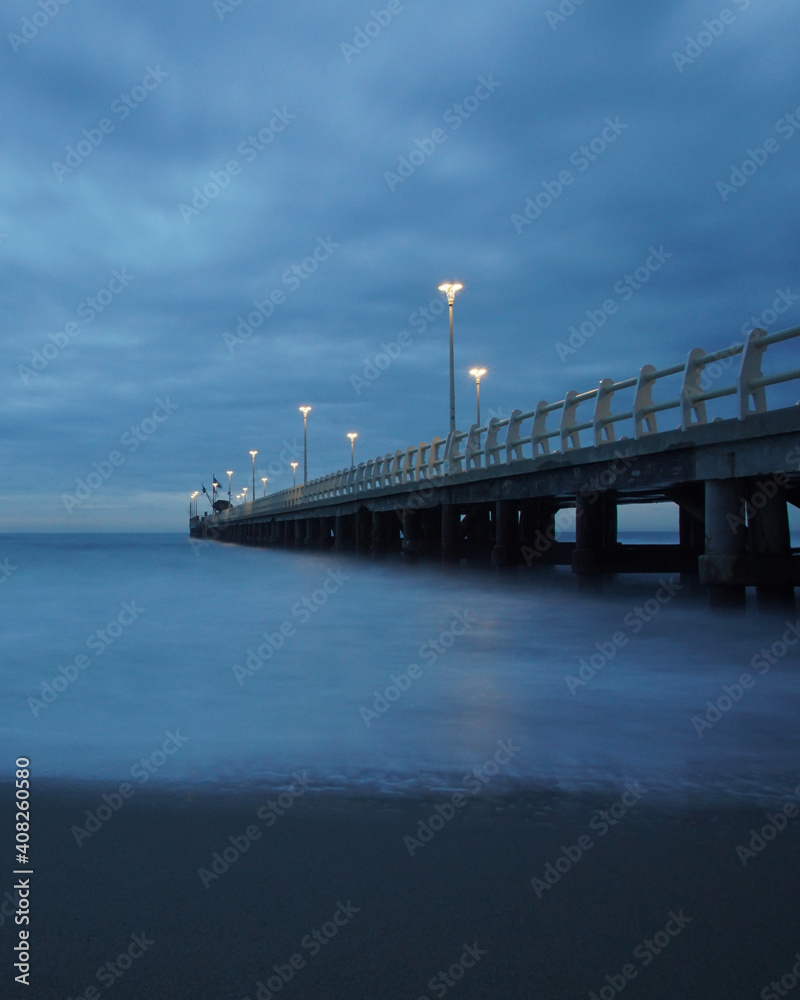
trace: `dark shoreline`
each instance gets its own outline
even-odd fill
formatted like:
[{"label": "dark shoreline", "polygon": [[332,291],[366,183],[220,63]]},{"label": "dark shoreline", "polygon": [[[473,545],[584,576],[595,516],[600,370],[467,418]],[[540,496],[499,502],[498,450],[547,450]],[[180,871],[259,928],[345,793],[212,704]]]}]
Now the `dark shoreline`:
[{"label": "dark shoreline", "polygon": [[[610,801],[550,795],[516,799],[472,800],[449,817],[446,799],[299,797],[279,816],[266,807],[267,793],[176,795],[140,789],[79,846],[70,830],[96,808],[104,787],[42,784],[34,788],[31,845],[34,984],[29,991],[10,980],[7,994],[57,1000],[82,997],[93,984],[101,997],[165,1000],[255,1000],[259,980],[266,984],[276,964],[290,980],[277,993],[282,997],[368,1000],[450,996],[462,998],[585,998],[619,980],[624,965],[637,973],[621,989],[626,997],[745,1000],[791,969],[800,946],[800,908],[797,903],[798,825],[791,822],[744,868],[734,848],[766,819],[764,811],[653,808],[642,798],[604,832],[595,810],[608,808]],[[107,988],[95,973],[141,936],[154,942]],[[537,897],[530,878],[544,879],[547,868],[589,836],[593,845]],[[447,980],[431,981],[475,946],[485,953],[442,993]],[[671,915],[691,918],[657,955],[641,945],[663,931]],[[420,833],[419,821],[443,815],[441,828],[411,855],[402,838]],[[249,830],[261,833],[234,859],[230,838],[241,848]],[[17,930],[7,918],[0,931],[9,950]],[[213,857],[227,852],[228,868],[213,878]],[[10,814],[11,788],[2,786],[3,816]]]}]

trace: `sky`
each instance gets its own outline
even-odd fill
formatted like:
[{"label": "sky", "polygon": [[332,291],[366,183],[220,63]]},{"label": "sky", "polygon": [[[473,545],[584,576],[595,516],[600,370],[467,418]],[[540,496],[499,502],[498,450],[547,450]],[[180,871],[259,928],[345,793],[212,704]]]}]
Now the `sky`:
[{"label": "sky", "polygon": [[[0,369],[6,491],[3,509],[5,531],[185,531],[190,493],[233,470],[233,493],[252,482],[251,449],[255,449],[257,494],[291,486],[291,461],[302,461],[303,423],[297,407],[308,404],[309,479],[350,465],[349,431],[357,431],[356,462],[448,433],[448,321],[439,283],[464,283],[455,303],[457,425],[466,430],[475,418],[474,365],[488,369],[481,384],[483,419],[637,374],[640,366],[678,364],[692,348],[718,349],[740,341],[754,324],[775,331],[800,324],[797,206],[800,193],[800,89],[796,66],[800,25],[794,5],[776,0],[666,0],[657,4],[556,0],[492,4],[462,0],[274,4],[248,0],[6,0],[0,12],[3,197],[0,209],[3,364]],[[767,352],[779,368],[793,365],[791,344]],[[736,366],[714,377],[732,380]]]}]

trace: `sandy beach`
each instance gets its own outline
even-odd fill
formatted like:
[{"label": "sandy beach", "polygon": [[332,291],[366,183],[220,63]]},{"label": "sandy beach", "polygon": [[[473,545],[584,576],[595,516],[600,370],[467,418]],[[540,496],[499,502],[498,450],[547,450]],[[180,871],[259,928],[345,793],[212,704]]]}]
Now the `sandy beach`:
[{"label": "sandy beach", "polygon": [[[295,796],[242,790],[226,794],[137,792],[118,803],[115,787],[40,785],[35,795],[32,840],[32,986],[3,993],[58,1000],[112,996],[117,1000],[270,1000],[274,995],[299,1000],[405,1000],[439,997],[555,1000],[559,998],[741,998],[754,997],[792,969],[800,946],[800,911],[797,905],[797,825],[790,821],[743,864],[736,849],[768,822],[765,811],[666,810],[630,788],[613,801],[544,796],[513,799],[432,800],[346,799],[310,793]],[[5,895],[2,935],[8,950],[16,936]]]}]

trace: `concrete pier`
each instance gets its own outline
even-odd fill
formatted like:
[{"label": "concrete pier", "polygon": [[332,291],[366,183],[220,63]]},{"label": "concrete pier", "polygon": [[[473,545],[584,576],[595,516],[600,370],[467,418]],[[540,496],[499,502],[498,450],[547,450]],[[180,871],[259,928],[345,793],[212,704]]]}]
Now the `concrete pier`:
[{"label": "concrete pier", "polygon": [[[413,560],[424,556],[450,562],[466,559],[537,572],[556,565],[569,566],[582,585],[596,586],[610,573],[681,573],[683,581],[707,588],[711,607],[742,608],[748,588],[755,588],[759,608],[794,608],[795,587],[800,583],[800,556],[792,551],[787,503],[800,505],[800,406],[656,432],[651,421],[643,421],[638,437],[549,452],[544,449],[527,458],[516,440],[518,416],[508,420],[510,444],[505,463],[490,458],[498,451],[490,436],[479,467],[464,468],[470,453],[458,452],[459,432],[435,446],[426,444],[370,464],[370,479],[365,465],[209,516],[190,520],[191,535],[242,544],[380,554],[396,551]],[[617,515],[622,505],[676,503],[679,544],[619,544]],[[561,508],[575,508],[575,543],[558,540],[555,517]],[[544,431],[538,423],[527,446]],[[576,434],[564,434],[561,446],[572,442]]]}]

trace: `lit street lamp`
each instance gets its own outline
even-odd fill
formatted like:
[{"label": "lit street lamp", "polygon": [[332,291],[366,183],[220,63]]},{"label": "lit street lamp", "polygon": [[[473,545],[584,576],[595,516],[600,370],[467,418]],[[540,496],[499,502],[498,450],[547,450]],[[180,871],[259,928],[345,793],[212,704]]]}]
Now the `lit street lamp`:
[{"label": "lit street lamp", "polygon": [[268,481],[268,477],[261,477],[263,486],[263,495],[265,498],[266,494],[266,482]]},{"label": "lit street lamp", "polygon": [[229,505],[231,502],[231,480],[233,473],[233,471],[227,471],[227,473],[229,480],[229,486],[228,495]]},{"label": "lit street lamp", "polygon": [[303,413],[304,433],[304,477],[303,481],[305,485],[307,481],[307,417],[312,408],[309,406],[302,406],[298,409]]},{"label": "lit street lamp", "polygon": [[471,368],[469,374],[475,377],[476,381],[477,407],[477,424],[479,427],[481,423],[480,412],[480,383],[481,377],[487,373],[487,370],[482,368]]},{"label": "lit street lamp", "polygon": [[290,463],[293,471],[293,486],[297,485],[296,484],[296,471],[299,463],[295,461]]},{"label": "lit street lamp", "polygon": [[256,495],[255,490],[255,458],[258,453],[256,450],[250,450],[249,453],[252,459],[252,477],[253,489],[252,496],[254,501]]},{"label": "lit street lamp", "polygon": [[354,465],[354,442],[358,435],[356,432],[350,432],[346,434],[350,441],[351,445],[351,469]]},{"label": "lit street lamp", "polygon": [[249,487],[245,486],[241,489],[243,489],[243,503],[246,503],[246,495],[248,488]]},{"label": "lit street lamp", "polygon": [[445,283],[439,286],[439,290],[446,294],[449,307],[449,343],[450,365],[450,433],[455,432],[456,428],[455,413],[455,386],[454,361],[453,316],[453,306],[456,293],[462,289],[464,285],[457,283]]}]

